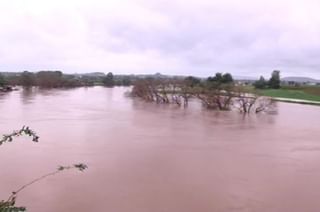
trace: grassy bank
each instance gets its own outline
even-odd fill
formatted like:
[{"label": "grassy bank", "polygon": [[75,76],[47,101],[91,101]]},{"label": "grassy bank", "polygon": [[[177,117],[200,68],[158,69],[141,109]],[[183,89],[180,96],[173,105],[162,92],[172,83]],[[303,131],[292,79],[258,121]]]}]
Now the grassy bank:
[{"label": "grassy bank", "polygon": [[265,89],[257,91],[261,94],[261,95],[273,97],[286,98],[303,100],[316,101],[320,101],[320,87],[312,86],[308,87],[284,87],[280,89]]}]

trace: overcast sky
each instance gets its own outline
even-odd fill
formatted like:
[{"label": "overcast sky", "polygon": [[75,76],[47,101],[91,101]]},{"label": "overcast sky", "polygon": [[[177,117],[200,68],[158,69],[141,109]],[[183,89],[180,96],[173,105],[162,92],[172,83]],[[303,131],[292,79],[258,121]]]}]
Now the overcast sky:
[{"label": "overcast sky", "polygon": [[306,76],[320,78],[320,0],[270,0],[266,1],[250,0],[100,0],[0,0],[0,71],[45,70],[61,70],[67,73],[93,72],[97,71],[106,72],[112,71],[116,74],[133,73],[155,73],[206,76],[212,75],[216,72],[230,72],[234,75],[245,76],[257,76],[262,75],[269,76],[272,70],[276,69],[281,70],[282,76]]}]

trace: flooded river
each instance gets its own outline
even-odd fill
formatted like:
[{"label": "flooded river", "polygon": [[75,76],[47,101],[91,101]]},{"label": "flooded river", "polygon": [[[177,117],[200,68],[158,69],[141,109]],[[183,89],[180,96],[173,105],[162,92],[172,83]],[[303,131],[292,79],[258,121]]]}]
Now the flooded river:
[{"label": "flooded river", "polygon": [[40,143],[33,143],[27,137],[20,138],[9,144],[5,144],[0,147],[0,199],[6,199],[13,190],[39,176],[56,169],[58,165],[66,165],[81,162],[88,164],[89,169],[82,173],[74,170],[69,170],[33,185],[19,194],[16,204],[26,206],[30,212],[87,212],[92,211],[115,212],[230,212],[236,211],[279,212],[319,212],[320,205],[320,107],[285,103],[277,103],[278,114],[268,115],[266,114],[243,116],[235,112],[216,112],[204,110],[197,104],[191,104],[187,110],[173,106],[157,105],[126,98],[124,94],[129,88],[109,88],[96,87],[65,90],[23,90],[0,94],[0,135],[28,125],[40,135]]}]

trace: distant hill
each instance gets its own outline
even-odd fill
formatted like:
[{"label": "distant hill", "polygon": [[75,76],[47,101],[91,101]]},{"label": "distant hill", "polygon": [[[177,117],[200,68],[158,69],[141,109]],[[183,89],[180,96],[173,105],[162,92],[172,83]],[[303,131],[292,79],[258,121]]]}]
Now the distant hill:
[{"label": "distant hill", "polygon": [[0,72],[1,75],[6,76],[17,76],[21,75],[21,72]]},{"label": "distant hill", "polygon": [[90,73],[79,74],[85,76],[98,77],[104,77],[105,75],[105,73],[101,72],[92,72]]},{"label": "distant hill", "polygon": [[282,81],[289,82],[289,81],[301,83],[320,83],[320,80],[315,79],[307,77],[285,77],[281,79]]},{"label": "distant hill", "polygon": [[255,77],[245,76],[238,76],[236,75],[232,77],[236,80],[243,81],[247,81],[245,80],[250,81],[255,81],[259,79],[259,77]]}]

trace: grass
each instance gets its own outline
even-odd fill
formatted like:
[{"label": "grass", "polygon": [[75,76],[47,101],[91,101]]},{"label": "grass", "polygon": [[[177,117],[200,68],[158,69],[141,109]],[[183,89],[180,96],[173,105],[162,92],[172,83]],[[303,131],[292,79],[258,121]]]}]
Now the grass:
[{"label": "grass", "polygon": [[280,89],[267,89],[259,90],[258,92],[262,95],[273,97],[286,98],[296,99],[303,100],[316,101],[320,101],[320,87],[318,86],[310,86],[308,87],[284,87]]}]

